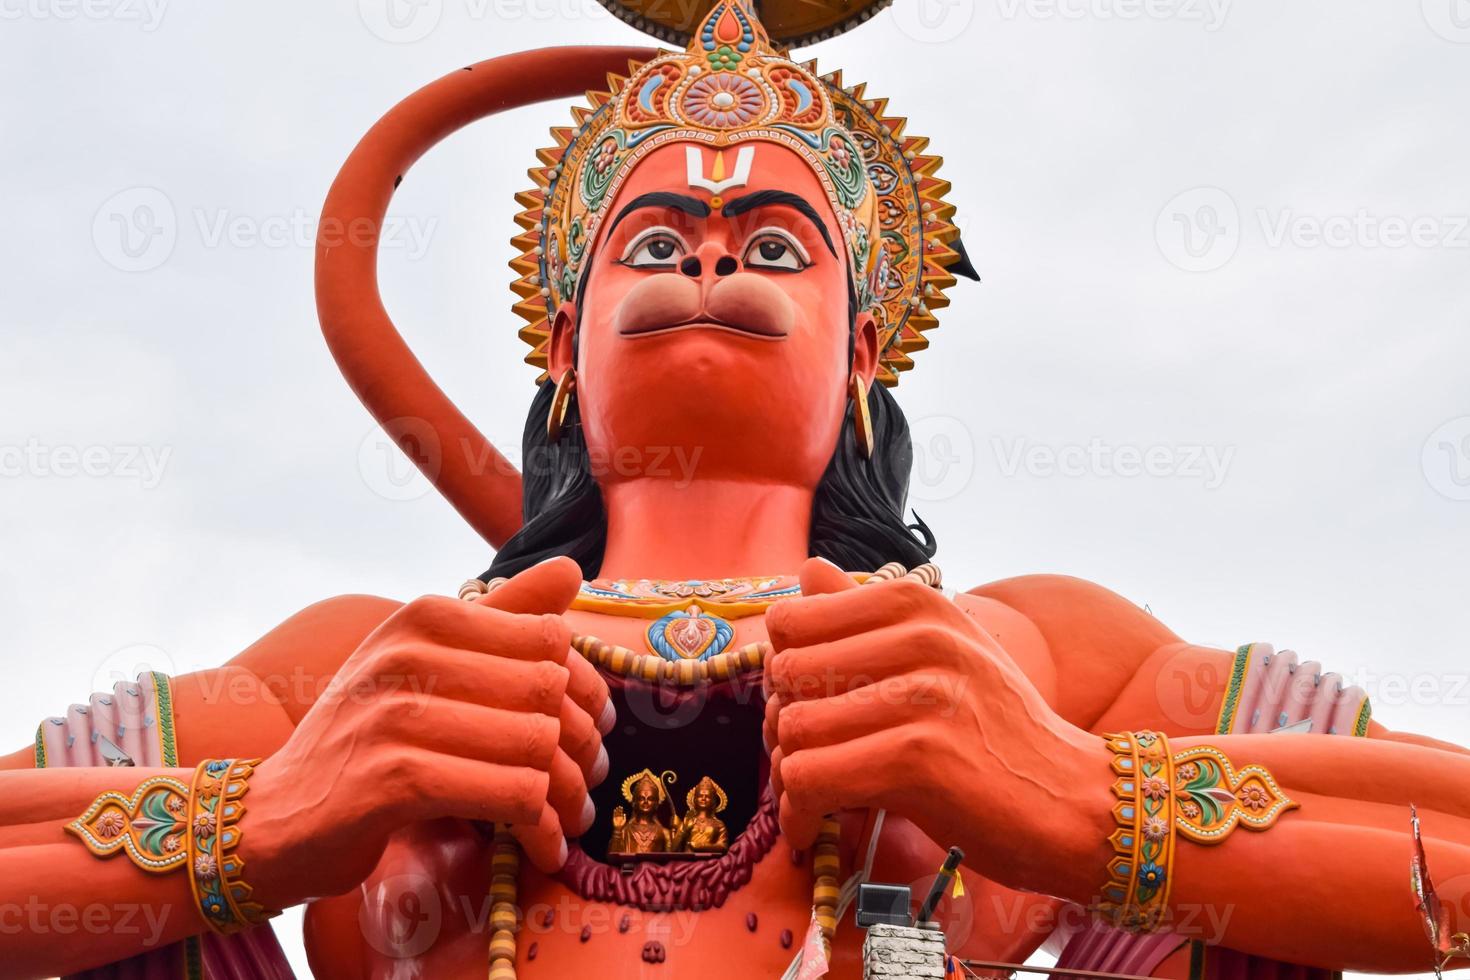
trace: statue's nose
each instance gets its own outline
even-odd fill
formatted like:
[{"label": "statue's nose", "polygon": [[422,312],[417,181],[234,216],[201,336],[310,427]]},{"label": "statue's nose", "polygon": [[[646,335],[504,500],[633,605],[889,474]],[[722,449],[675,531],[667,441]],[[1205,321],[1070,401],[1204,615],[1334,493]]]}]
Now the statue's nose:
[{"label": "statue's nose", "polygon": [[740,264],[736,258],[730,254],[722,244],[715,242],[707,242],[693,253],[682,260],[679,265],[680,272],[690,278],[698,279],[702,277],[706,269],[712,269],[715,276],[722,278],[733,274],[739,270]]}]

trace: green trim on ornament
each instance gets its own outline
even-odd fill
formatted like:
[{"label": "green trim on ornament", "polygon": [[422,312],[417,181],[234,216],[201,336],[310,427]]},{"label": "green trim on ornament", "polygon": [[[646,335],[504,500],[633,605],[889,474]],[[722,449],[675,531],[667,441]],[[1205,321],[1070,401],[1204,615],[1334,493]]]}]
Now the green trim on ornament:
[{"label": "green trim on ornament", "polygon": [[179,766],[170,677],[157,671],[149,673],[155,688],[157,711],[161,745],[161,765],[168,768],[175,768]]},{"label": "green trim on ornament", "polygon": [[1229,682],[1227,687],[1215,733],[1221,735],[1231,735],[1249,666],[1251,648],[1255,644],[1247,644],[1240,647],[1236,653]]}]

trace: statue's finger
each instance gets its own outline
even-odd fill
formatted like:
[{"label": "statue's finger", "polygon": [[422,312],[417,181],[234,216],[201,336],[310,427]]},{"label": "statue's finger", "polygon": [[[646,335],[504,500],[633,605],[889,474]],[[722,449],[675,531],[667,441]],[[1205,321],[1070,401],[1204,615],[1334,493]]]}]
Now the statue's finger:
[{"label": "statue's finger", "polygon": [[530,615],[549,614],[561,615],[568,609],[581,588],[582,574],[577,562],[565,557],[557,557],[542,562],[515,576],[485,596],[476,600],[476,604],[516,614]]},{"label": "statue's finger", "polygon": [[535,823],[511,824],[509,830],[521,846],[527,857],[537,869],[546,874],[555,874],[565,865],[569,851],[566,838],[559,820],[554,809],[548,804],[541,809],[539,820]]}]

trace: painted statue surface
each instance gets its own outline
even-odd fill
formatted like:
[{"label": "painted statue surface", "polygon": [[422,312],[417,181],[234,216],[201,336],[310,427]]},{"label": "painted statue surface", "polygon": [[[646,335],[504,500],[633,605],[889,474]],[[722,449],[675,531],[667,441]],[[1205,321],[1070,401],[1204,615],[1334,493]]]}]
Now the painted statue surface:
[{"label": "painted statue surface", "polygon": [[[498,109],[591,89],[590,103],[537,159],[518,223],[515,306],[538,378],[527,425],[524,478],[506,467],[436,471],[435,484],[497,550],[492,566],[456,592],[408,601],[344,595],[305,608],[214,672],[144,679],[94,710],[42,722],[36,744],[0,761],[0,904],[24,893],[54,904],[110,900],[169,909],[159,950],[117,930],[57,944],[40,935],[4,936],[0,976],[58,976],[142,956],[198,957],[215,976],[279,976],[227,956],[228,943],[265,943],[271,913],[304,904],[312,970],[321,977],[523,978],[782,977],[809,944],[826,952],[808,976],[861,977],[861,934],[841,896],[855,875],[925,890],[952,844],[968,857],[940,913],[954,956],[1016,964],[1051,939],[1080,970],[1090,944],[1149,944],[1148,974],[1188,977],[1192,957],[1285,963],[1320,971],[1416,972],[1463,965],[1470,910],[1410,890],[1412,804],[1426,866],[1441,883],[1470,875],[1470,752],[1381,727],[1358,689],[1265,643],[1228,651],[1189,644],[1145,611],[1094,583],[1031,575],[954,592],[930,559],[967,546],[904,519],[910,444],[893,388],[933,341],[947,291],[971,274],[928,146],[859,85],[790,61],[779,42],[832,29],[832,21],[772,37],[742,2],[708,3],[672,52],[577,47],[510,56],[454,73],[407,101],[355,151],[325,206],[330,216],[380,218],[400,174],[445,133]],[[317,289],[327,339],[354,388],[389,431],[405,439],[404,418],[495,453],[411,360],[380,304],[372,245],[319,250]],[[1204,707],[1162,680],[1179,669],[1221,679]],[[332,679],[318,691],[278,685],[295,671]],[[221,681],[258,696],[218,699]],[[665,461],[697,458],[691,476]]]}]

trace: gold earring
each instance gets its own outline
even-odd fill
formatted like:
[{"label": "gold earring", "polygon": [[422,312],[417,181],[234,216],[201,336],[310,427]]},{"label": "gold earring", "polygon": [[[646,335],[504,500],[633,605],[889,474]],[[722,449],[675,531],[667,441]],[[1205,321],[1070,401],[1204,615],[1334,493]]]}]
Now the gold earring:
[{"label": "gold earring", "polygon": [[866,383],[858,373],[854,371],[850,380],[850,395],[854,403],[854,425],[857,444],[861,449],[865,458],[872,458],[874,449],[874,439],[867,395],[868,391]]},{"label": "gold earring", "polygon": [[575,390],[576,381],[575,370],[570,368],[563,373],[557,384],[547,419],[547,433],[548,441],[554,444],[559,440]]}]

